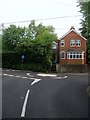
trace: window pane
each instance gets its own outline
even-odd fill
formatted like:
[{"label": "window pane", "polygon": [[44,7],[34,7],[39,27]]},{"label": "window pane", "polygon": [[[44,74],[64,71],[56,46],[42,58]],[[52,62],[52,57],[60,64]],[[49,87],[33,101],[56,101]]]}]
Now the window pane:
[{"label": "window pane", "polygon": [[75,40],[71,40],[70,43],[71,46],[75,46]]},{"label": "window pane", "polygon": [[62,58],[64,58],[64,53],[62,53]]},{"label": "window pane", "polygon": [[78,54],[77,52],[77,57],[75,58],[78,58]]},{"label": "window pane", "polygon": [[70,58],[72,58],[72,54],[70,54]]},{"label": "window pane", "polygon": [[61,54],[61,58],[63,58],[64,60],[65,56],[65,52],[62,52]]},{"label": "window pane", "polygon": [[61,40],[61,46],[64,46],[64,40]]},{"label": "window pane", "polygon": [[81,45],[81,41],[80,40],[76,40],[76,46],[80,46]]}]

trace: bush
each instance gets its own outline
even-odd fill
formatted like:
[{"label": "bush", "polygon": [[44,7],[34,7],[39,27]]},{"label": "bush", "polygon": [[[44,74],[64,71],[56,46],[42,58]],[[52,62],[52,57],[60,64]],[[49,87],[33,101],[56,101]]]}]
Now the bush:
[{"label": "bush", "polygon": [[11,65],[20,64],[21,62],[20,53],[16,52],[9,51],[7,52],[3,52],[2,55],[2,67],[10,67]]},{"label": "bush", "polygon": [[3,68],[14,69],[26,70],[30,70],[40,72],[40,71],[44,72],[48,71],[47,70],[46,64],[38,63],[33,63],[33,62],[28,60],[28,58],[25,58],[22,66],[22,63],[21,54],[17,52],[14,52],[11,51],[7,52],[3,52],[2,57],[2,66]]},{"label": "bush", "polygon": [[12,69],[23,70],[30,70],[36,72],[46,72],[47,71],[45,67],[43,65],[35,63],[30,63],[26,64],[22,64],[24,65],[20,64],[15,64],[9,65],[9,64],[3,67],[6,68]]}]

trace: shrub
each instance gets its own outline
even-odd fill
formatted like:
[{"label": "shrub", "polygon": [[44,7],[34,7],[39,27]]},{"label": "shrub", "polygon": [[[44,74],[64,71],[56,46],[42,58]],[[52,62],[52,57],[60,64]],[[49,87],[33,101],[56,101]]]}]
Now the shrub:
[{"label": "shrub", "polygon": [[46,64],[40,63],[33,63],[33,62],[28,60],[28,58],[25,58],[22,66],[22,63],[21,54],[17,52],[14,52],[11,51],[7,52],[3,52],[2,57],[2,66],[3,68],[14,69],[26,70],[30,70],[40,72],[40,71],[44,72],[48,71],[47,70]]}]

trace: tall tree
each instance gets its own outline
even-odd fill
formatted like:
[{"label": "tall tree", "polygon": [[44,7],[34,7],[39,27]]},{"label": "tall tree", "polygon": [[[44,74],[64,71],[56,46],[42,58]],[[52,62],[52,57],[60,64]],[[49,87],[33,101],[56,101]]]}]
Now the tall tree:
[{"label": "tall tree", "polygon": [[25,31],[25,29],[23,28],[18,27],[18,28],[14,25],[9,25],[11,26],[3,30],[2,41],[2,49],[5,50],[9,51],[13,51],[16,46],[23,40],[25,36],[24,37]]},{"label": "tall tree", "polygon": [[53,41],[57,39],[57,33],[56,35],[55,30],[53,26],[45,26],[41,24],[37,25],[36,27],[35,22],[36,21],[31,21],[30,25],[29,25],[27,29],[26,27],[25,34],[26,34],[25,41],[21,42],[23,43],[18,44],[18,47],[17,45],[16,50],[23,52],[24,54],[28,54],[30,58],[30,61],[41,63],[46,66],[47,66],[47,67],[51,65],[52,53],[52,45]]},{"label": "tall tree", "polygon": [[81,23],[82,27],[80,29],[82,34],[86,39],[87,37],[87,48],[88,52],[87,50],[88,57],[87,55],[88,61],[89,64],[90,62],[90,1],[85,1],[87,2],[79,2],[79,5],[78,5],[80,8],[80,12],[82,13],[83,17],[81,20]]}]

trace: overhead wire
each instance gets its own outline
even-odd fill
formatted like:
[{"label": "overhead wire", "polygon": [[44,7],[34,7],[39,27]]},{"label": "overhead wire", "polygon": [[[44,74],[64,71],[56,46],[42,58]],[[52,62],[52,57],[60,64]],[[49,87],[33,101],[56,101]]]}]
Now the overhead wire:
[{"label": "overhead wire", "polygon": [[83,15],[75,15],[73,16],[65,16],[57,17],[49,18],[39,19],[35,19],[23,21],[12,22],[4,23],[0,24],[0,25],[5,24],[3,25],[8,24],[15,24],[20,23],[31,22],[32,20],[37,21],[49,20],[60,19],[73,17],[79,17]]},{"label": "overhead wire", "polygon": [[48,0],[51,2],[56,3],[61,5],[61,4],[71,7],[77,7],[75,6],[74,5],[63,2],[55,0]]}]

